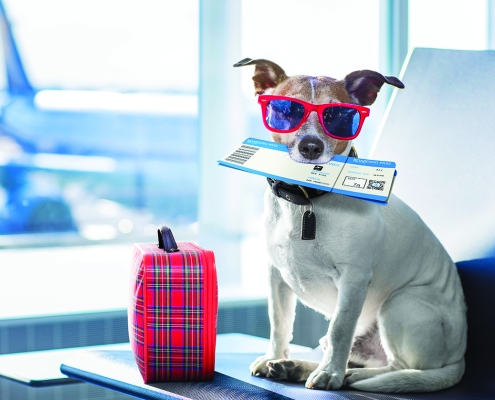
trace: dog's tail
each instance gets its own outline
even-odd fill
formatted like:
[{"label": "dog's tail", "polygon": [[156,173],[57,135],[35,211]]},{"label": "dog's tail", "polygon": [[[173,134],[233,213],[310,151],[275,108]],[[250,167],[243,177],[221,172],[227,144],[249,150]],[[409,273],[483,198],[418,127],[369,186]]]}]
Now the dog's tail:
[{"label": "dog's tail", "polygon": [[460,381],[463,375],[466,363],[462,360],[457,363],[448,365],[438,369],[420,370],[409,369],[385,373],[381,375],[355,382],[349,385],[351,388],[364,391],[390,393],[398,393],[431,392],[451,387]]}]

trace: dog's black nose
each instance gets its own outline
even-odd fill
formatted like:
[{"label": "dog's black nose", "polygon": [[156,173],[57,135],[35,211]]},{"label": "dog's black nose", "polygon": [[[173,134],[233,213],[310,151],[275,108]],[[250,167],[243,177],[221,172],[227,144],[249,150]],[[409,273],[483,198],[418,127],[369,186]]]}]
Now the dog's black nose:
[{"label": "dog's black nose", "polygon": [[299,151],[304,158],[311,160],[317,159],[323,153],[324,145],[323,141],[315,137],[306,137],[301,140],[298,146]]}]

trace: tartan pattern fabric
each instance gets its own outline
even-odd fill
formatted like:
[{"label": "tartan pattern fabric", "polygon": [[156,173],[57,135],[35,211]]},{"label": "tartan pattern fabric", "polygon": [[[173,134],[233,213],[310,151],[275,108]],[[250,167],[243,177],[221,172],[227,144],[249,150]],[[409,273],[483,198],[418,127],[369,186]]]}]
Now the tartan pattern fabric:
[{"label": "tartan pattern fabric", "polygon": [[[213,260],[210,270],[206,270],[207,259],[196,246],[188,243],[179,243],[180,253],[166,253],[155,245],[147,244],[135,244],[132,266],[130,305],[128,310],[130,342],[137,364],[145,383],[165,381],[192,381],[211,380],[213,376],[213,364],[209,358],[214,357],[214,340],[211,335],[216,336],[217,296],[216,274]],[[207,274],[213,274],[214,286],[206,287]]]}]

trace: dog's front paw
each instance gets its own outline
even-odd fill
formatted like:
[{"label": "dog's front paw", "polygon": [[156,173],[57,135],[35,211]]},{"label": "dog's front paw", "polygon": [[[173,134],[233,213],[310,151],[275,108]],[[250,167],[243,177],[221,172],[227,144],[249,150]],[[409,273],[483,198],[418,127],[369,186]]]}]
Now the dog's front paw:
[{"label": "dog's front paw", "polygon": [[300,365],[296,365],[295,362],[289,360],[285,360],[280,360],[270,361],[267,363],[268,371],[267,377],[269,377],[280,380],[287,380],[295,382],[302,380],[303,374],[303,367]]},{"label": "dog's front paw", "polygon": [[338,389],[342,386],[344,378],[344,374],[336,372],[331,372],[318,368],[313,372],[311,373],[306,382],[305,386],[310,389],[314,389],[331,390]]},{"label": "dog's front paw", "polygon": [[265,356],[261,356],[256,359],[249,367],[252,375],[257,376],[268,376],[268,369],[267,362],[273,360],[273,358],[269,357]]}]

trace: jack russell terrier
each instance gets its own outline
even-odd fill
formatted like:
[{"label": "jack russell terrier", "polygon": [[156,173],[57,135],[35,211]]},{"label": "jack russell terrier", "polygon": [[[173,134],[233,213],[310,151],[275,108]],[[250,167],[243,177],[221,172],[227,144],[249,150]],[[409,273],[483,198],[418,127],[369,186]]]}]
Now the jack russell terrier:
[{"label": "jack russell terrier", "polygon": [[[383,206],[343,195],[328,193],[269,179],[270,186],[265,193],[262,233],[267,246],[270,289],[268,300],[271,329],[269,350],[250,365],[252,375],[292,381],[304,381],[307,388],[328,390],[339,389],[344,385],[354,389],[376,392],[428,392],[447,388],[459,382],[464,372],[467,329],[465,303],[460,280],[455,265],[439,241],[415,212],[393,194],[388,205]],[[368,70],[356,71],[339,80],[323,76],[287,76],[281,67],[268,60],[246,58],[233,67],[255,65],[253,78],[256,94],[262,107],[263,120],[275,142],[287,144],[291,159],[303,163],[326,164],[337,154],[355,156],[351,140],[357,136],[373,102],[384,82],[402,89],[403,84],[399,79]],[[320,363],[288,358],[295,316],[296,296],[304,304],[323,314],[330,321],[327,334],[320,340],[324,353]]]}]

